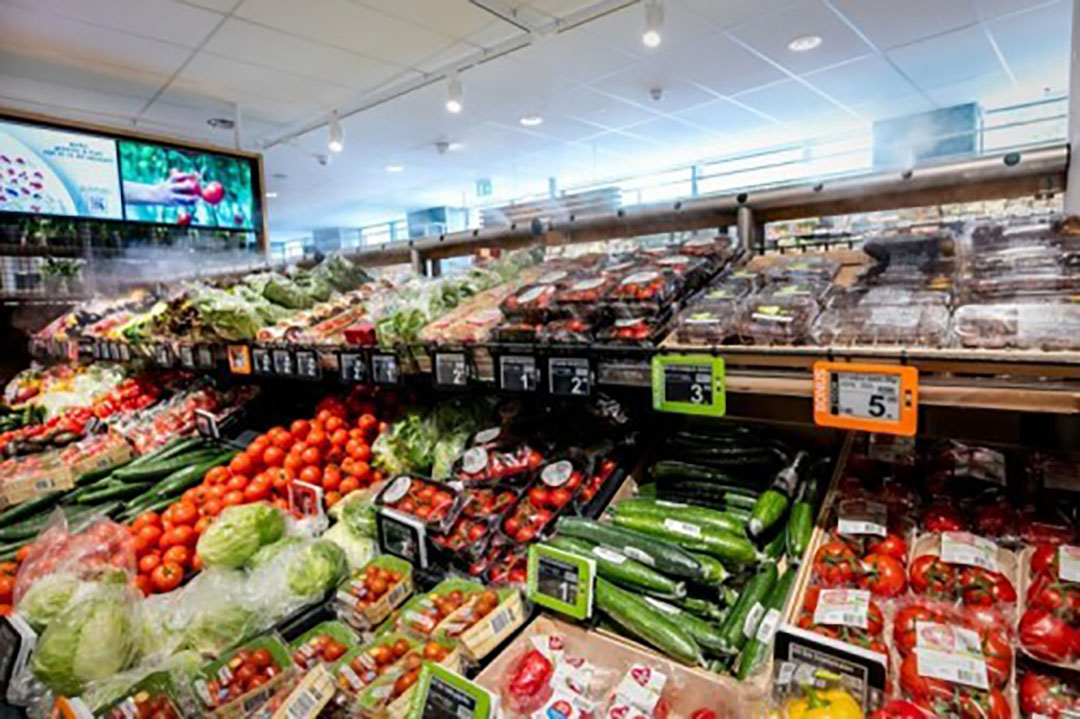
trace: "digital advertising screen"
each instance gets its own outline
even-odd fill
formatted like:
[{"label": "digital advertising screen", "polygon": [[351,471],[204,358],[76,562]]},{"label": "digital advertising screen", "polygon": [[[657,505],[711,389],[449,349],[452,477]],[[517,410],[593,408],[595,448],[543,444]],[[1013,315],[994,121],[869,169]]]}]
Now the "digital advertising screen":
[{"label": "digital advertising screen", "polygon": [[123,218],[123,207],[118,170],[116,141],[111,138],[0,119],[0,211],[119,220]]},{"label": "digital advertising screen", "polygon": [[124,216],[130,221],[212,228],[254,230],[258,221],[259,209],[253,176],[254,162],[246,158],[185,149],[146,142],[121,139],[118,143],[124,202]]}]

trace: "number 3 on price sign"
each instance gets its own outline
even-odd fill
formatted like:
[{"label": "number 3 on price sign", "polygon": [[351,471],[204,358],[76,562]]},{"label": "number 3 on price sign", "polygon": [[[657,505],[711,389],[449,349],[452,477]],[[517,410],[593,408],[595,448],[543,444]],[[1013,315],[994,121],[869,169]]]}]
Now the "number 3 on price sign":
[{"label": "number 3 on price sign", "polygon": [[814,420],[817,425],[909,436],[915,435],[917,427],[918,401],[918,370],[913,367],[857,363],[817,362],[814,366],[813,386],[814,398]]},{"label": "number 3 on price sign", "polygon": [[696,415],[723,416],[726,412],[726,398],[725,365],[723,359],[706,355],[659,355],[653,357],[651,369],[652,378],[653,406],[655,410]]}]

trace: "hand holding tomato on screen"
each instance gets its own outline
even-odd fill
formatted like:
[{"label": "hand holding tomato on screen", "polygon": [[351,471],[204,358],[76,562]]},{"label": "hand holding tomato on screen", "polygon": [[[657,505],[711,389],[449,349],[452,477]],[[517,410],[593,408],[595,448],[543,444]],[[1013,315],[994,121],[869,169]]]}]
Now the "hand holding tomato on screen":
[{"label": "hand holding tomato on screen", "polygon": [[167,179],[155,184],[147,184],[128,181],[124,182],[125,201],[131,204],[150,204],[170,206],[194,206],[200,199],[208,204],[215,205],[221,202],[225,195],[225,189],[221,182],[213,181],[201,186],[202,178],[198,172],[187,172],[174,168],[169,168]]}]

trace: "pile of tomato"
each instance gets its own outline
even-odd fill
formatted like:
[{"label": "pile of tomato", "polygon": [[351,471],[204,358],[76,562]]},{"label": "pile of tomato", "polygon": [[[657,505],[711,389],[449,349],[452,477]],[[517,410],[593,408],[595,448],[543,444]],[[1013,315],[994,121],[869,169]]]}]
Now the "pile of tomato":
[{"label": "pile of tomato", "polygon": [[1060,674],[1049,670],[1027,668],[1021,672],[1018,682],[1019,700],[1020,709],[1025,719],[1035,719],[1040,716],[1049,719],[1064,719],[1080,712],[1080,691],[1075,684],[1068,681]]},{"label": "pile of tomato", "polygon": [[0,565],[0,616],[8,616],[12,611],[13,599],[15,583],[15,574],[19,565],[15,562],[2,562]]},{"label": "pile of tomato", "polygon": [[375,418],[375,402],[368,400],[358,400],[355,395],[345,400],[332,396],[319,402],[313,419],[296,419],[289,427],[277,426],[260,435],[226,465],[210,468],[200,484],[185,491],[180,499],[161,513],[147,512],[135,519],[129,531],[135,536],[138,561],[137,586],[145,593],[169,592],[179,585],[186,574],[200,570],[200,562],[195,550],[199,536],[221,511],[230,506],[267,501],[284,510],[289,510],[288,491],[291,482],[298,481],[321,487],[326,507],[331,507],[352,491],[366,487],[382,479],[381,473],[370,468],[371,444],[387,426]]},{"label": "pile of tomato", "polygon": [[1028,584],[1025,596],[1025,609],[1019,621],[1019,637],[1021,645],[1028,653],[1039,659],[1053,663],[1074,662],[1080,655],[1080,584],[1068,580],[1062,575],[1060,559],[1061,545],[1045,543],[1034,548],[1028,560]]},{"label": "pile of tomato", "polygon": [[162,393],[160,382],[153,380],[143,374],[138,377],[125,379],[118,386],[94,399],[92,405],[93,414],[99,418],[107,418],[118,412],[128,412],[143,409],[153,404],[158,400]]},{"label": "pile of tomato", "polygon": [[271,653],[265,648],[241,649],[234,654],[217,674],[217,678],[207,681],[206,688],[210,701],[208,705],[211,709],[224,705],[265,684],[281,673],[282,669]]}]

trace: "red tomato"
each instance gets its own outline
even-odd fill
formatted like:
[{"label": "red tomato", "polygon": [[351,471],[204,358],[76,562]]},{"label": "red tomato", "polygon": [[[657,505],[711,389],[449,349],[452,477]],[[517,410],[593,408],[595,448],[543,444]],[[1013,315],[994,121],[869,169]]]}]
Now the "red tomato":
[{"label": "red tomato", "polygon": [[262,455],[262,462],[268,467],[281,467],[286,457],[286,452],[278,446],[271,446],[266,448]]},{"label": "red tomato", "polygon": [[879,554],[872,554],[863,559],[863,573],[859,580],[859,586],[864,589],[868,589],[876,596],[890,597],[899,596],[907,587],[904,567],[901,562],[890,556]]},{"label": "red tomato", "polygon": [[177,587],[181,582],[183,575],[183,568],[175,563],[169,562],[162,564],[153,570],[151,577],[151,584],[155,592],[168,592]]},{"label": "red tomato", "polygon": [[208,491],[209,498],[207,501],[220,500],[229,490],[225,484],[219,484],[211,487]]},{"label": "red tomato", "polygon": [[336,415],[328,417],[325,421],[325,431],[330,434],[331,434],[345,427],[345,421],[341,416]]},{"label": "red tomato", "polygon": [[321,451],[327,448],[329,444],[329,440],[325,432],[314,428],[307,436],[306,440],[309,447],[313,447]]},{"label": "red tomato", "polygon": [[348,430],[341,428],[339,428],[330,433],[330,443],[336,446],[343,446],[349,441]]},{"label": "red tomato", "polygon": [[139,571],[145,574],[150,574],[155,568],[161,564],[161,555],[156,550],[145,555],[139,560],[138,565]]},{"label": "red tomato", "polygon": [[148,547],[153,548],[159,546],[160,539],[163,533],[161,527],[155,524],[156,525],[144,525],[139,531],[139,537],[145,540]]},{"label": "red tomato", "polygon": [[238,491],[230,491],[223,497],[222,502],[224,507],[239,505],[244,503],[244,496],[242,492]]},{"label": "red tomato", "polygon": [[194,530],[196,534],[201,535],[209,525],[212,520],[212,516],[201,516],[194,526]]},{"label": "red tomato", "polygon": [[1054,613],[1040,608],[1030,608],[1023,615],[1019,624],[1019,637],[1024,648],[1037,658],[1051,662],[1068,662],[1075,653],[1073,634],[1074,630],[1060,617]]},{"label": "red tomato", "polygon": [[160,525],[161,519],[158,513],[154,512],[144,512],[137,517],[131,526],[137,531],[148,525]]},{"label": "red tomato", "polygon": [[287,452],[294,444],[296,440],[290,432],[284,429],[273,437],[273,445]]},{"label": "red tomato", "polygon": [[301,457],[305,465],[319,465],[321,461],[321,453],[316,447],[310,446],[302,453]]},{"label": "red tomato", "polygon": [[304,463],[299,453],[295,454],[291,452],[284,458],[283,467],[295,473],[300,471],[303,467]]},{"label": "red tomato", "polygon": [[245,502],[249,503],[268,499],[270,495],[271,486],[268,480],[257,480],[248,485],[243,494]]},{"label": "red tomato", "polygon": [[367,462],[359,461],[353,462],[351,475],[361,482],[369,481],[371,477],[371,469]]},{"label": "red tomato", "polygon": [[309,432],[311,427],[309,421],[304,419],[298,419],[293,421],[290,427],[290,432],[296,439],[302,439],[306,437]]},{"label": "red tomato", "polygon": [[212,485],[221,484],[227,481],[231,475],[229,469],[225,466],[220,466],[210,469],[204,476],[204,481],[207,483]]},{"label": "red tomato", "polygon": [[149,595],[151,588],[150,577],[145,574],[138,574],[134,581],[134,586],[144,595]]},{"label": "red tomato", "polygon": [[227,491],[243,491],[247,486],[249,482],[248,478],[240,473],[234,476],[227,482],[226,487]]},{"label": "red tomato", "polygon": [[324,496],[325,503],[328,508],[334,506],[341,498],[341,494],[336,491],[328,491]]},{"label": "red tomato", "polygon": [[316,485],[321,484],[322,471],[316,466],[307,466],[299,473],[299,479],[300,481]]},{"label": "red tomato", "polygon": [[203,504],[201,511],[204,516],[203,518],[212,517],[216,517],[224,507],[220,498],[212,498]]},{"label": "red tomato", "polygon": [[912,562],[909,573],[909,580],[911,588],[916,594],[924,594],[938,598],[951,599],[955,589],[955,571],[953,567],[936,556],[925,555],[917,558]]},{"label": "red tomato", "polygon": [[354,477],[347,477],[340,482],[339,490],[343,497],[348,494],[359,489],[360,485],[358,480]]},{"label": "red tomato", "polygon": [[340,472],[330,472],[328,468],[323,474],[321,481],[322,486],[324,490],[338,490],[341,483],[341,477]]},{"label": "red tomato", "polygon": [[239,454],[230,461],[229,466],[230,471],[234,474],[245,475],[251,473],[252,465],[250,458],[245,454]]},{"label": "red tomato", "polygon": [[198,536],[191,526],[181,525],[174,528],[172,532],[175,544],[186,546],[193,547],[198,540]]},{"label": "red tomato", "polygon": [[191,555],[191,551],[187,546],[178,545],[169,548],[162,556],[162,563],[172,562],[182,567],[187,566],[190,560]]},{"label": "red tomato", "polygon": [[172,507],[173,513],[171,521],[177,525],[193,525],[199,516],[199,511],[195,504],[186,501],[182,501]]},{"label": "red tomato", "polygon": [[208,497],[208,487],[203,485],[199,485],[185,491],[181,497],[183,501],[189,502],[197,506],[201,505]]}]

